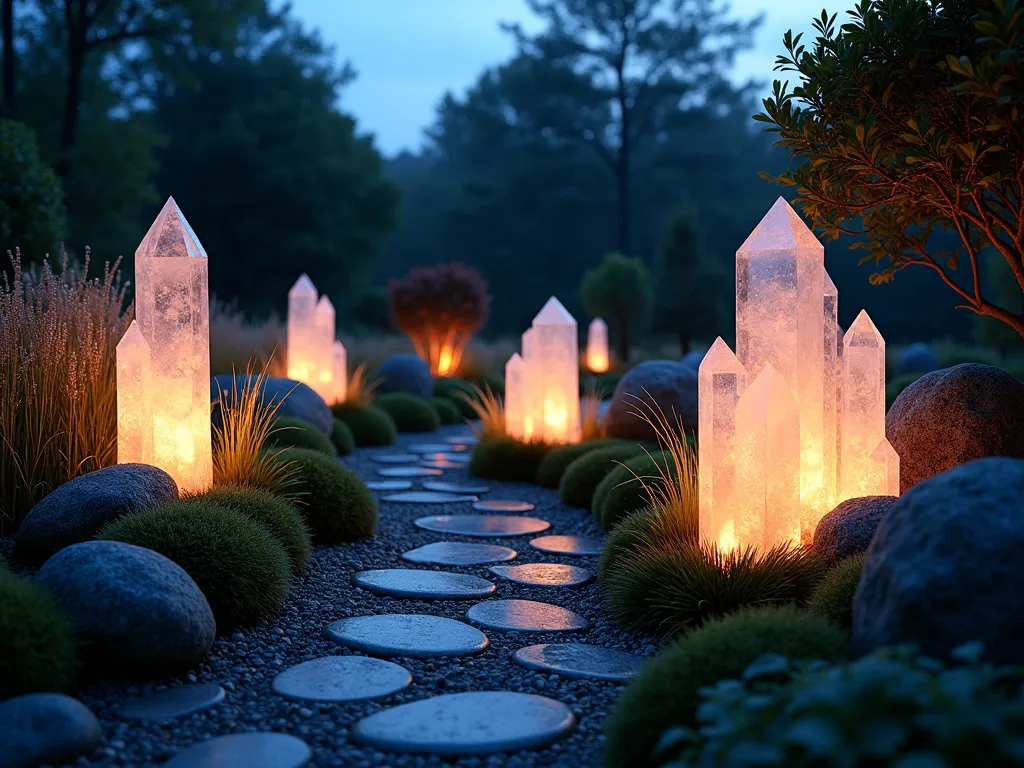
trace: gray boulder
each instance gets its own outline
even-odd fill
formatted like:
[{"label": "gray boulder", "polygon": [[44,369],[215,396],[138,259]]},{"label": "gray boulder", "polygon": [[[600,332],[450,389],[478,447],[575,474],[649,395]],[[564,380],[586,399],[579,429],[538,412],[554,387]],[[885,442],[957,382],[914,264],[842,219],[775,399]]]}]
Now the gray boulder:
[{"label": "gray boulder", "polygon": [[105,525],[125,515],[174,501],[179,497],[175,481],[163,470],[146,464],[118,464],[79,476],[56,488],[31,509],[15,535],[15,550],[18,558],[29,564],[38,564],[64,547],[91,539]]},{"label": "gray boulder", "polygon": [[42,566],[35,580],[49,590],[71,616],[81,637],[88,645],[86,651],[100,667],[115,674],[141,672],[175,672],[193,668],[206,657],[215,639],[216,623],[207,600],[191,577],[178,565],[155,551],[119,542],[100,540],[72,545],[57,553]]},{"label": "gray boulder", "polygon": [[[278,402],[277,417],[287,417],[300,419],[314,426],[329,437],[333,427],[333,415],[327,403],[308,385],[287,378],[264,378],[261,389],[266,403]],[[240,395],[249,384],[255,385],[257,376],[242,374],[235,375],[225,374],[211,378],[211,402],[215,404],[212,419],[218,424],[220,417],[218,402],[222,401],[230,406],[236,393]]]},{"label": "gray boulder", "polygon": [[702,351],[691,351],[683,356],[680,361],[682,365],[687,366],[695,370],[699,370],[699,367],[705,356],[706,352]]},{"label": "gray boulder", "polygon": [[832,566],[847,557],[866,552],[880,522],[898,498],[894,496],[869,496],[848,499],[821,518],[815,530],[813,540],[813,551]]},{"label": "gray boulder", "polygon": [[900,457],[901,493],[920,481],[976,459],[993,456],[1024,458],[1024,383],[1000,368],[981,364],[967,363],[926,374],[903,390],[891,405],[886,417],[886,436]]},{"label": "gray boulder", "polygon": [[926,654],[941,658],[964,642],[982,641],[989,661],[1012,664],[1024,662],[1024,612],[1021,608],[1024,580],[1020,559],[1024,546],[1024,517],[1021,513],[1021,500],[1024,496],[1024,461],[1002,458],[976,460],[924,481],[899,498],[883,518],[867,552],[863,573],[853,604],[853,645],[857,653],[866,653],[883,646],[915,644]]},{"label": "gray boulder", "polygon": [[668,360],[654,360],[641,363],[628,371],[619,381],[604,419],[608,437],[652,441],[658,439],[654,428],[637,414],[653,406],[656,413],[659,408],[674,427],[677,413],[681,418],[685,431],[696,431],[698,423],[698,389],[697,368]]},{"label": "gray boulder", "polygon": [[897,371],[902,374],[909,373],[927,373],[940,369],[940,360],[930,345],[919,342],[910,345],[903,349],[897,360]]},{"label": "gray boulder", "polygon": [[420,357],[414,354],[395,354],[385,359],[377,371],[376,377],[380,382],[377,391],[382,394],[389,393],[406,393],[416,395],[423,398],[430,398],[433,392],[433,379],[428,366]]},{"label": "gray boulder", "polygon": [[92,750],[101,743],[103,736],[99,721],[85,705],[70,696],[54,693],[34,693],[8,699],[0,703],[0,768],[34,768],[38,765],[72,763],[76,757]]}]

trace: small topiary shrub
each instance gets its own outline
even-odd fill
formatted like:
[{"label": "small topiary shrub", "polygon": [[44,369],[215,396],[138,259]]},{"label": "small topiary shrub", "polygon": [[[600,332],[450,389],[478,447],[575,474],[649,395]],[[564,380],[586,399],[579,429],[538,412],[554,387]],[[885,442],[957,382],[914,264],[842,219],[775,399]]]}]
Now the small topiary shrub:
[{"label": "small topiary shrub", "polygon": [[385,446],[393,444],[397,438],[397,428],[392,418],[386,412],[375,406],[365,406],[354,403],[346,402],[332,405],[332,411],[337,418],[344,422],[351,432],[356,446],[360,447],[373,446]]},{"label": "small topiary shrub", "polygon": [[643,450],[637,443],[623,443],[609,446],[587,453],[574,461],[565,469],[559,484],[559,493],[563,502],[570,506],[589,509],[597,486],[605,476],[618,466],[618,463],[634,457]]},{"label": "small topiary shrub", "polygon": [[371,492],[355,473],[338,463],[316,452],[300,449],[289,449],[281,453],[283,459],[294,461],[299,466],[300,486],[304,493],[300,502],[300,509],[311,532],[314,544],[333,545],[356,541],[371,535],[376,528],[378,518],[377,505]]},{"label": "small topiary shrub", "polygon": [[608,573],[623,555],[637,548],[650,538],[658,512],[652,509],[647,509],[636,512],[625,517],[613,528],[606,538],[599,559],[597,573],[598,580],[602,582]]},{"label": "small topiary shrub", "polygon": [[477,414],[465,398],[476,399],[477,395],[476,391],[471,383],[462,379],[441,377],[434,380],[433,392],[434,396],[448,399],[455,403],[461,414],[464,418],[475,419]]},{"label": "small topiary shrub", "polygon": [[767,653],[777,653],[796,659],[842,660],[847,654],[847,634],[826,619],[810,615],[791,606],[749,608],[727,617],[710,621],[665,648],[658,657],[646,666],[622,694],[606,723],[606,764],[611,768],[649,768],[659,764],[652,756],[662,734],[672,725],[693,725],[701,699],[700,690],[719,681],[739,678],[752,663]]},{"label": "small topiary shrub", "polygon": [[428,401],[438,417],[442,425],[452,425],[459,424],[462,420],[462,412],[454,401],[446,397],[434,396]]},{"label": "small topiary shrub", "polygon": [[[207,598],[217,623],[218,633],[223,634],[237,627],[255,624],[277,612],[287,596],[290,580],[290,562],[284,548],[264,527],[249,516],[210,501],[192,500],[149,509],[117,520],[100,531],[97,538],[122,542],[152,549],[181,566],[193,579]],[[335,463],[318,452],[305,451],[327,462]]]},{"label": "small topiary shrub", "polygon": [[333,421],[331,438],[330,439],[336,450],[338,455],[342,456],[349,455],[354,452],[356,446],[354,437],[352,432],[345,422],[335,417]]},{"label": "small topiary shrub", "polygon": [[315,450],[333,457],[337,457],[337,451],[330,439],[314,426],[300,419],[289,417],[283,417],[276,420],[274,427],[264,444],[265,447],[295,447]]},{"label": "small topiary shrub", "polygon": [[536,475],[539,464],[547,453],[551,450],[551,446],[543,443],[525,443],[508,436],[502,435],[481,440],[472,451],[469,469],[473,475],[484,478],[505,481],[532,482]]},{"label": "small topiary shrub", "polygon": [[650,507],[657,500],[651,498],[651,489],[656,488],[664,489],[666,477],[675,478],[675,464],[659,452],[651,451],[625,461],[623,465],[614,467],[599,483],[594,493],[592,512],[595,519],[605,530],[611,530],[624,518],[631,513]]},{"label": "small topiary shrub", "polygon": [[811,613],[828,618],[848,630],[852,628],[852,607],[855,594],[862,574],[865,557],[863,553],[843,559],[829,571],[808,602],[808,609]]},{"label": "small topiary shrub", "polygon": [[393,393],[382,395],[376,399],[375,405],[389,415],[394,422],[399,432],[425,432],[434,431],[440,428],[441,422],[439,416],[428,401],[418,396],[405,393]]},{"label": "small topiary shrub", "polygon": [[0,700],[24,694],[38,692],[61,692],[69,689],[75,678],[79,664],[72,623],[55,599],[42,587],[5,571],[0,571]]},{"label": "small topiary shrub", "polygon": [[311,534],[300,512],[295,506],[268,492],[256,489],[226,486],[215,488],[200,495],[186,499],[184,503],[195,501],[212,503],[241,513],[263,526],[283,547],[288,557],[292,572],[297,574],[308,566],[312,550]]},{"label": "small topiary shrub", "polygon": [[579,443],[559,446],[551,450],[540,463],[535,479],[536,484],[548,488],[557,489],[567,467],[580,457],[597,450],[615,445],[621,444],[621,441],[610,439],[594,439]]}]

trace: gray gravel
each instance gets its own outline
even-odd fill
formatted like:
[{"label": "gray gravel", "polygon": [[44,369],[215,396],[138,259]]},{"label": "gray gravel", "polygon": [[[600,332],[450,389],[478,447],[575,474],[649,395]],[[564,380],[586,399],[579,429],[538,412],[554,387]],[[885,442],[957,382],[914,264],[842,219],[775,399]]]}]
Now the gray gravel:
[{"label": "gray gravel", "polygon": [[[181,749],[211,736],[256,730],[274,730],[301,737],[313,748],[313,766],[467,766],[599,766],[605,717],[621,689],[620,683],[592,680],[575,680],[525,669],[512,661],[512,653],[525,646],[547,642],[589,643],[642,655],[655,653],[655,639],[624,632],[605,617],[597,584],[571,589],[532,587],[494,578],[486,565],[457,567],[416,564],[401,560],[401,552],[444,539],[507,545],[520,553],[511,563],[564,562],[595,569],[597,558],[549,555],[528,547],[529,536],[495,539],[473,539],[446,536],[413,527],[412,520],[427,514],[470,513],[470,504],[382,504],[378,531],[368,540],[352,545],[316,548],[309,570],[298,579],[279,617],[217,640],[209,659],[193,674],[147,686],[96,683],[79,696],[99,716],[106,736],[104,745],[71,766],[148,768],[162,764]],[[580,613],[592,623],[590,631],[567,633],[522,633],[487,631],[492,646],[478,656],[447,659],[391,659],[410,670],[414,682],[407,689],[380,700],[323,704],[290,701],[270,691],[275,674],[304,660],[349,652],[323,638],[326,624],[346,617],[385,613],[426,613],[463,620],[471,601],[419,601],[376,596],[351,585],[352,574],[360,570],[403,567],[456,571],[496,580],[496,597],[527,599],[553,603]],[[546,695],[570,705],[579,722],[574,734],[544,749],[450,761],[435,757],[387,754],[352,744],[348,731],[362,717],[388,707],[438,694],[476,690],[505,690]],[[114,707],[127,698],[186,682],[218,682],[228,691],[225,702],[211,709],[164,724],[129,722],[117,718]],[[489,482],[492,491],[483,498],[522,499],[536,504],[536,510],[526,513],[552,522],[550,533],[601,535],[586,511],[564,507],[555,492],[531,485]],[[369,460],[383,449],[371,447],[343,460],[367,480],[382,466]],[[435,440],[432,436],[402,435],[389,452],[402,453],[405,445]],[[448,469],[442,479],[459,482],[470,477],[464,468]],[[466,427],[445,427],[436,436],[466,433]]]}]

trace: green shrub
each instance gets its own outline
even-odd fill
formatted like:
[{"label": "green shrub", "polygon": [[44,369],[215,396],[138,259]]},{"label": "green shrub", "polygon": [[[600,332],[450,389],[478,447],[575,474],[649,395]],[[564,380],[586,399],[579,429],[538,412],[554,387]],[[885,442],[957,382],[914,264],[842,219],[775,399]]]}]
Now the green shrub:
[{"label": "green shrub", "polygon": [[[223,634],[237,627],[255,624],[277,612],[287,596],[290,580],[290,564],[285,549],[263,526],[244,514],[209,501],[191,500],[153,508],[118,519],[101,530],[97,538],[122,542],[152,549],[181,566],[193,579],[207,598],[217,623],[218,633]],[[307,451],[327,462],[334,462],[318,452]]]},{"label": "green shrub", "polygon": [[811,613],[828,618],[847,629],[852,628],[852,609],[853,601],[861,576],[865,558],[865,554],[857,554],[844,559],[829,571],[808,602],[808,609]]},{"label": "green shrub", "polygon": [[338,455],[343,456],[352,454],[355,450],[356,446],[354,437],[352,432],[345,422],[335,417],[333,420],[331,437],[330,439],[336,450]]},{"label": "green shrub", "polygon": [[56,250],[66,227],[66,216],[60,180],[41,158],[35,134],[27,125],[3,118],[0,122],[0,258],[5,257],[8,250],[20,249],[27,263],[40,262],[48,253],[56,255]]},{"label": "green shrub", "polygon": [[465,398],[476,399],[477,395],[471,383],[463,379],[440,377],[434,379],[434,387],[433,392],[434,396],[448,399],[455,404],[464,418],[473,419],[477,418],[475,412]]},{"label": "green shrub", "polygon": [[24,694],[38,692],[61,692],[69,689],[75,678],[79,664],[72,623],[55,599],[42,587],[0,570],[0,700]]},{"label": "green shrub", "polygon": [[597,572],[598,580],[602,581],[617,562],[623,555],[642,545],[650,535],[657,514],[655,510],[648,509],[636,512],[625,517],[612,529],[606,538],[600,555]]},{"label": "green shrub", "polygon": [[702,689],[723,680],[738,678],[755,661],[767,653],[777,653],[796,659],[842,660],[847,654],[847,634],[825,619],[811,615],[790,606],[749,608],[727,617],[712,620],[666,647],[659,656],[645,667],[622,694],[606,723],[606,764],[611,768],[644,768],[657,765],[651,754],[666,728],[677,725],[689,726],[694,723]]},{"label": "green shrub", "polygon": [[749,757],[756,754],[758,768],[845,768],[849,766],[878,766],[966,768],[1011,768],[1024,764],[1024,699],[1020,695],[1020,670],[1000,669],[978,663],[982,648],[976,644],[961,647],[955,654],[968,664],[948,669],[931,659],[917,657],[908,649],[882,650],[852,662],[834,665],[792,661],[774,653],[758,658],[746,671],[741,682],[724,682],[705,690],[696,716],[702,728],[676,727],[666,731],[655,765],[665,765],[678,754],[683,759],[671,765],[720,767],[753,765]]},{"label": "green shrub", "polygon": [[661,488],[665,486],[664,475],[675,476],[675,464],[660,453],[652,451],[627,460],[622,466],[615,466],[611,472],[602,479],[595,490],[592,505],[593,516],[603,529],[611,530],[627,515],[652,506],[652,500],[648,489],[656,487]]},{"label": "green shrub", "polygon": [[434,396],[428,401],[436,413],[442,425],[452,425],[459,424],[462,420],[462,413],[459,407],[453,400],[446,397]]},{"label": "green shrub", "polygon": [[311,534],[299,510],[291,504],[277,496],[262,490],[239,487],[224,486],[215,488],[200,495],[187,499],[185,503],[193,501],[208,502],[240,512],[265,528],[283,547],[288,557],[292,572],[297,573],[308,567],[312,550]]},{"label": "green shrub", "polygon": [[563,473],[559,486],[559,493],[563,502],[570,506],[589,509],[597,486],[606,475],[619,465],[617,463],[634,457],[643,450],[637,443],[626,443],[609,446],[590,452],[570,463]]},{"label": "green shrub", "polygon": [[559,446],[548,452],[538,467],[535,479],[536,484],[548,488],[557,489],[567,467],[577,459],[593,451],[619,444],[620,440],[600,438],[586,441],[579,443]]},{"label": "green shrub", "polygon": [[356,446],[384,446],[393,444],[397,438],[397,428],[392,418],[385,412],[375,406],[362,406],[355,403],[346,402],[332,406],[332,411],[337,418],[344,422],[351,432]]},{"label": "green shrub", "polygon": [[469,469],[473,475],[484,478],[503,481],[533,482],[540,463],[552,447],[543,443],[525,443],[508,436],[498,436],[480,441],[473,449]]},{"label": "green shrub", "polygon": [[391,416],[399,432],[425,432],[434,431],[440,428],[441,422],[439,416],[431,405],[429,401],[415,395],[397,392],[381,395],[375,402],[376,406]]},{"label": "green shrub", "polygon": [[316,452],[300,449],[289,449],[281,453],[283,459],[294,461],[299,466],[300,486],[304,493],[301,499],[301,510],[316,545],[333,545],[355,541],[371,535],[377,527],[377,507],[372,493],[354,472]]},{"label": "green shrub", "polygon": [[886,387],[886,408],[888,409],[903,390],[925,374],[918,372],[910,372],[897,375],[887,382]]},{"label": "green shrub", "polygon": [[300,419],[289,417],[283,417],[276,420],[274,427],[264,444],[265,447],[295,447],[315,450],[333,457],[337,457],[337,451],[329,438],[313,425]]}]

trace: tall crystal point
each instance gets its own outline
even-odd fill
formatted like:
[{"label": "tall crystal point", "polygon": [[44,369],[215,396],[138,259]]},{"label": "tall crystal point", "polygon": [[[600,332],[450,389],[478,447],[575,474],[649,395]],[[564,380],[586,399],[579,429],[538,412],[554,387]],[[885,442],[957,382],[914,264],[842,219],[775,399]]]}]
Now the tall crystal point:
[{"label": "tall crystal point", "polygon": [[137,320],[133,320],[118,344],[116,350],[117,440],[117,457],[119,463],[144,463],[149,464],[153,462],[153,433],[151,355],[149,346],[141,332]]},{"label": "tall crystal point", "polygon": [[[823,349],[824,355],[823,420],[823,454],[822,476],[824,487],[824,499],[833,507],[839,492],[838,479],[838,413],[840,406],[838,395],[842,372],[840,365],[839,348],[841,341],[837,319],[838,311],[838,290],[826,270],[824,277]],[[820,509],[804,508],[804,531],[813,531],[821,515]]]},{"label": "tall crystal point", "polygon": [[171,474],[181,491],[202,491],[212,486],[212,453],[211,449],[208,266],[207,254],[173,199],[169,198],[136,251],[136,317],[141,333],[150,348],[153,433],[153,463]]},{"label": "tall crystal point", "polygon": [[887,439],[883,438],[876,447],[871,456],[871,474],[870,481],[872,488],[868,495],[881,495],[900,496],[900,461],[899,456]]},{"label": "tall crystal point", "polygon": [[551,297],[534,319],[532,327],[534,337],[529,356],[525,358],[530,379],[529,387],[541,421],[537,426],[539,438],[548,443],[567,443],[578,442],[580,438],[579,358],[577,323],[557,298]]},{"label": "tall crystal point", "polygon": [[332,400],[327,402],[341,403],[345,401],[347,397],[347,351],[342,342],[335,340],[332,345],[333,371],[333,389],[334,395]]},{"label": "tall crystal point", "polygon": [[336,331],[335,322],[336,313],[333,304],[326,295],[321,295],[314,312],[315,378],[314,388],[327,403],[331,403],[334,395],[334,381],[333,346]]},{"label": "tall crystal point", "polygon": [[872,456],[876,448],[885,437],[885,342],[866,312],[862,310],[844,336],[843,369],[842,464],[842,495],[845,499],[873,494],[873,479]]},{"label": "tall crystal point", "polygon": [[595,317],[588,327],[586,354],[586,363],[588,370],[594,373],[603,373],[609,370],[608,327],[604,320],[599,317]]},{"label": "tall crystal point", "polygon": [[317,297],[317,290],[307,274],[302,274],[288,292],[287,337],[287,370],[289,379],[304,383],[316,389],[317,349],[316,317]]},{"label": "tall crystal point", "polygon": [[505,392],[504,409],[505,427],[507,435],[520,440],[529,439],[525,423],[524,361],[519,353],[514,353],[505,365]]}]

